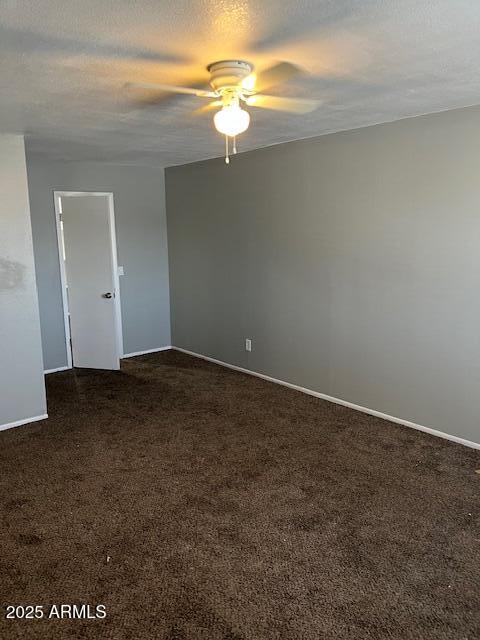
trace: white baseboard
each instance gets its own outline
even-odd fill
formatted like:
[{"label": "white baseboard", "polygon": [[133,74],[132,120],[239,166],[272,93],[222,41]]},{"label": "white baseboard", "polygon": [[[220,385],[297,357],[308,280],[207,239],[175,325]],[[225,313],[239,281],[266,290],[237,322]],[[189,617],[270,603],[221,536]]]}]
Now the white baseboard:
[{"label": "white baseboard", "polygon": [[36,416],[17,421],[5,424],[0,426],[0,431],[2,431],[20,426],[30,423],[46,419],[48,418],[48,414],[44,414],[42,415]]},{"label": "white baseboard", "polygon": [[398,424],[412,428],[445,439],[455,442],[474,449],[480,449],[480,443],[476,443],[457,436],[448,434],[410,421],[399,418],[331,396],[281,380],[272,377],[267,375],[221,361],[207,356],[178,347],[172,346],[173,349],[191,356],[197,357],[221,366],[257,377],[301,392],[330,402]]},{"label": "white baseboard", "polygon": [[163,347],[157,348],[141,351],[124,354],[121,359],[128,358],[158,352],[159,352],[172,349],[172,346],[165,346]]},{"label": "white baseboard", "polygon": [[[144,355],[152,353],[159,352],[172,349],[172,346],[163,346],[165,347],[156,348],[143,351],[129,353],[122,356],[121,359]],[[45,375],[49,374],[64,371],[73,368],[69,366],[63,366],[56,368],[52,369],[44,370]]]},{"label": "white baseboard", "polygon": [[49,374],[63,371],[71,369],[71,367],[67,366],[63,366],[61,367],[60,367],[52,369],[44,370],[44,374],[46,375]]}]

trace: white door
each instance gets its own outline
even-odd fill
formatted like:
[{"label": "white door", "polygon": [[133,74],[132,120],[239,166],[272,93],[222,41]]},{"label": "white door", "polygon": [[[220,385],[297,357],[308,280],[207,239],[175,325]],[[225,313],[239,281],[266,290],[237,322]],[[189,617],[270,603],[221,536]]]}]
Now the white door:
[{"label": "white door", "polygon": [[101,195],[61,195],[61,225],[63,229],[65,271],[73,367],[104,369],[120,369],[119,328],[119,308],[115,296],[119,294],[116,288],[116,258],[113,213],[113,198],[107,194]]}]

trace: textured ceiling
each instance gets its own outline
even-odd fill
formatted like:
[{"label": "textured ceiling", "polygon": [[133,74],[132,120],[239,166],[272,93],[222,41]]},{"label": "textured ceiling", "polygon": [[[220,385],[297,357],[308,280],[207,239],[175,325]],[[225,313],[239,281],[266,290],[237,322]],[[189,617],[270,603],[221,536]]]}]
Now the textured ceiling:
[{"label": "textured ceiling", "polygon": [[253,109],[251,129],[239,139],[240,151],[409,116],[480,103],[480,2],[474,0],[131,0],[0,0],[0,131],[26,133],[30,151],[61,160],[88,160],[166,166],[222,155],[222,140],[213,128],[211,115],[192,115],[202,101],[185,96],[166,100],[161,106],[137,108],[132,93],[122,87],[129,80],[188,84],[208,77],[204,65],[219,58],[245,58],[260,68],[282,58],[304,67],[309,73],[280,89],[288,95],[320,98],[324,104],[315,112],[303,117]]}]

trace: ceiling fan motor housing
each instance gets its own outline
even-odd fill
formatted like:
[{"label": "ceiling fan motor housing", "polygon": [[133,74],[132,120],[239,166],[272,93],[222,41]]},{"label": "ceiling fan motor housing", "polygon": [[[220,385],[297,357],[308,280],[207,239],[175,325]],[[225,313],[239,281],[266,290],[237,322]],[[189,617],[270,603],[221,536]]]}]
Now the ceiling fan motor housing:
[{"label": "ceiling fan motor housing", "polygon": [[238,86],[244,78],[251,74],[254,67],[249,62],[238,60],[225,60],[210,64],[207,68],[211,75],[210,80],[211,87],[216,91],[221,92]]}]

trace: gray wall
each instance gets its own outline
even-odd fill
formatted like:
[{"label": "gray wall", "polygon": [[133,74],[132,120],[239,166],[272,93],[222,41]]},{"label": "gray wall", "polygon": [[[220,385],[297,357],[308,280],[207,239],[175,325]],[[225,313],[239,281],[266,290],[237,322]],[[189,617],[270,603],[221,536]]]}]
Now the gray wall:
[{"label": "gray wall", "polygon": [[38,307],[31,231],[24,143],[23,137],[1,135],[0,140],[0,349],[0,428],[10,423],[40,416],[46,413],[46,406]]},{"label": "gray wall", "polygon": [[[221,159],[171,168],[166,173],[173,344],[184,348],[315,390],[335,397],[480,443],[480,108],[473,108],[436,114],[277,146],[236,156],[227,167]],[[244,352],[244,337],[253,339],[253,353]]]},{"label": "gray wall", "polygon": [[120,277],[124,352],[129,353],[170,345],[170,322],[167,243],[163,170],[89,163],[57,163],[29,154],[27,144],[27,162],[35,258],[38,286],[44,362],[46,370],[66,365],[65,339],[53,198],[53,190],[100,191],[113,192],[114,196],[118,260],[125,269],[125,276]]}]

